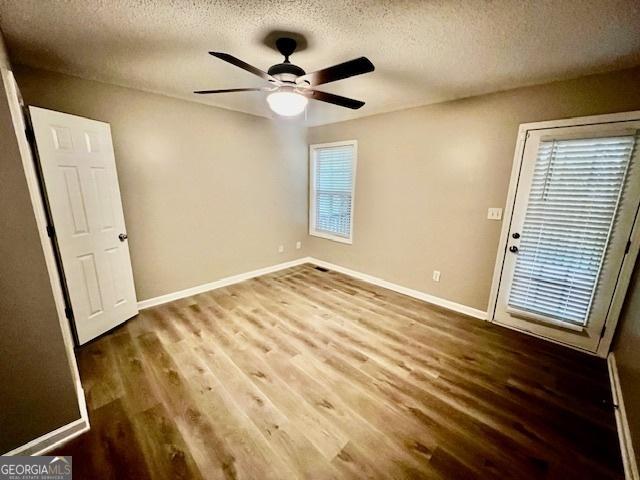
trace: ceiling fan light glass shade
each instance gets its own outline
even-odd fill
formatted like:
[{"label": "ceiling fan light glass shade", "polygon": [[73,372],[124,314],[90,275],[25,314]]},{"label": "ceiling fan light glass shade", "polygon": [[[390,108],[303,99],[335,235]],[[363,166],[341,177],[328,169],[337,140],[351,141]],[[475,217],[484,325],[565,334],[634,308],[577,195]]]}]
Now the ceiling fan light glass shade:
[{"label": "ceiling fan light glass shade", "polygon": [[267,101],[272,111],[273,111],[279,115],[286,116],[296,116],[303,112],[308,102],[308,99],[302,95],[297,93],[285,91],[280,91],[278,92],[274,92],[267,96]]}]

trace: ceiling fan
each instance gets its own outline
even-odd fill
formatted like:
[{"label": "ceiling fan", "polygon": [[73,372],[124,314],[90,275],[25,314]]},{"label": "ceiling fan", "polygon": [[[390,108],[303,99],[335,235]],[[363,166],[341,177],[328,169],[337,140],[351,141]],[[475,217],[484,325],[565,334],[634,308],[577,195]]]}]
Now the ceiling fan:
[{"label": "ceiling fan", "polygon": [[373,71],[375,67],[365,56],[307,74],[302,68],[290,62],[289,58],[296,49],[297,43],[294,39],[283,37],[276,40],[276,47],[285,58],[283,62],[272,66],[265,72],[229,54],[220,52],[208,52],[218,58],[260,77],[271,84],[261,88],[239,88],[195,91],[196,94],[209,94],[254,91],[272,92],[267,96],[267,101],[271,109],[278,114],[286,116],[294,116],[303,112],[307,104],[309,98],[352,109],[360,109],[365,103],[361,101],[326,92],[315,90],[316,86],[340,80]]}]

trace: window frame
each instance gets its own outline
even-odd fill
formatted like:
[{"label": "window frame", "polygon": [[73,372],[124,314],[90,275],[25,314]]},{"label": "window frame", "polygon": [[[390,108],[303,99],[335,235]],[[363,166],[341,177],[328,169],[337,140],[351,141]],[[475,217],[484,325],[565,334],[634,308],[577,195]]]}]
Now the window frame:
[{"label": "window frame", "polygon": [[[353,225],[355,198],[355,193],[358,153],[358,144],[357,140],[347,140],[334,142],[309,145],[309,235],[334,241],[346,244],[353,244]],[[328,232],[317,230],[316,225],[316,217],[315,213],[316,205],[316,190],[315,186],[316,182],[316,153],[319,149],[337,147],[340,146],[353,146],[352,172],[351,193],[351,206],[349,230],[349,237],[344,237],[332,234]]]}]

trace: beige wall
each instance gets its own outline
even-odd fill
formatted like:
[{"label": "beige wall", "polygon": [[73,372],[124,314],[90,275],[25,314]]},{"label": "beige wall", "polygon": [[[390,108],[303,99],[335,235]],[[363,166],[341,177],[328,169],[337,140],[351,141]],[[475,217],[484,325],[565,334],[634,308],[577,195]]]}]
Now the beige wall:
[{"label": "beige wall", "polygon": [[[5,453],[38,437],[80,418],[79,407],[51,287],[16,138],[3,84],[0,88],[0,324],[2,330],[0,337],[0,453]],[[2,39],[0,34],[0,67],[9,68]]]},{"label": "beige wall", "polygon": [[[625,71],[515,90],[373,116],[351,121],[311,128],[308,135],[311,144],[354,139],[358,140],[358,165],[356,181],[353,246],[313,237],[309,241],[310,255],[452,301],[486,311],[500,230],[502,222],[486,220],[488,207],[504,207],[506,198],[518,127],[520,123],[640,109],[640,69]],[[441,271],[440,283],[431,281],[433,269]]]},{"label": "beige wall", "polygon": [[[20,67],[15,74],[26,103],[108,122],[111,126],[138,299],[146,299],[214,281],[223,277],[298,258],[304,250],[295,250],[295,241],[306,239],[307,193],[306,177],[307,171],[304,131],[294,123],[279,122],[195,103],[58,74]],[[286,247],[284,255],[277,252],[280,243]]]},{"label": "beige wall", "polygon": [[[485,220],[487,207],[504,207],[519,123],[640,109],[640,69],[631,70],[522,89],[396,112],[310,129],[306,133],[310,143],[355,139],[359,142],[353,246],[307,236],[307,152],[303,130],[295,126],[138,91],[22,67],[16,74],[27,103],[111,122],[138,296],[141,300],[308,254],[481,310],[486,309],[501,222]],[[638,429],[640,398],[638,300],[640,296],[637,279],[616,346],[630,417]],[[430,281],[434,268],[443,272],[440,283]],[[303,240],[303,251],[293,250],[296,240]],[[277,254],[277,245],[285,244],[286,254]]]},{"label": "beige wall", "polygon": [[640,262],[638,262],[628,291],[626,301],[621,315],[613,349],[615,353],[626,410],[638,463],[640,464]]}]

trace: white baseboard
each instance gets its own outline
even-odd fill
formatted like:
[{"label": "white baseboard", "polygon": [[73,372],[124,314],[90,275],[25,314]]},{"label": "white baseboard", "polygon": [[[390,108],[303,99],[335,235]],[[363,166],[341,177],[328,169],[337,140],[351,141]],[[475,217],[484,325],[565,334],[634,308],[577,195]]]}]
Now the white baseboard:
[{"label": "white baseboard", "polygon": [[345,274],[369,283],[454,311],[483,320],[487,320],[487,312],[399,285],[374,276],[363,273],[312,257],[302,257],[298,259],[247,272],[223,278],[219,280],[187,289],[156,297],[138,302],[138,308],[141,310],[208,291],[238,283],[256,277],[306,263],[310,263]]},{"label": "white baseboard", "polygon": [[390,282],[380,278],[371,275],[356,271],[328,262],[311,257],[308,257],[307,261],[316,265],[348,275],[361,280],[402,294],[460,313],[484,320],[487,320],[487,312],[435,296]]},{"label": "white baseboard", "polygon": [[619,379],[618,371],[614,353],[612,351],[607,357],[616,420],[619,439],[625,473],[626,480],[640,480],[640,477],[637,460],[634,453],[630,429],[627,417]]},{"label": "white baseboard", "polygon": [[231,276],[227,277],[208,283],[200,285],[183,290],[144,300],[138,302],[138,307],[140,310],[188,297],[201,293],[238,283],[253,278],[285,269],[305,263],[309,261],[308,257],[303,257],[298,259]]}]

